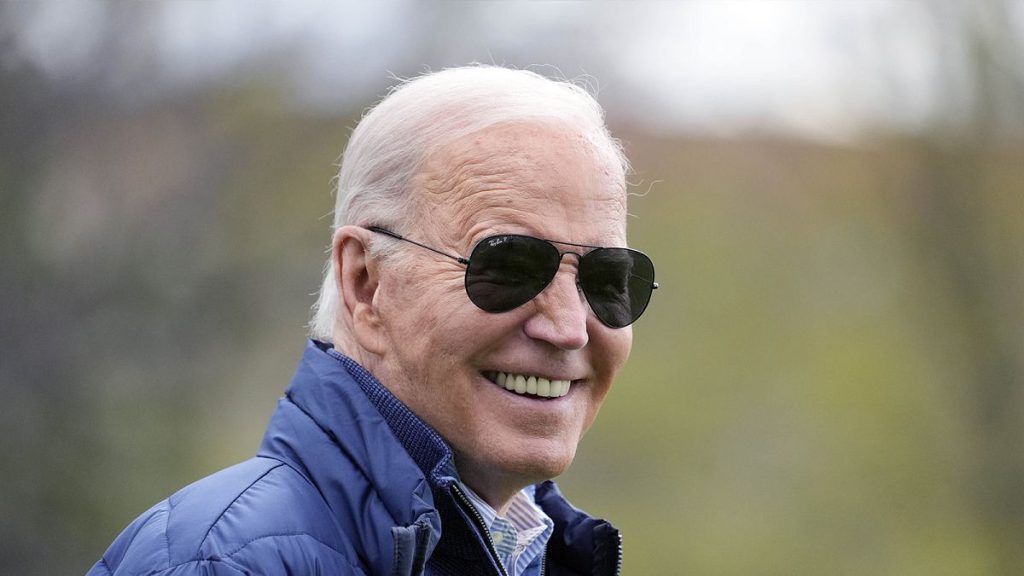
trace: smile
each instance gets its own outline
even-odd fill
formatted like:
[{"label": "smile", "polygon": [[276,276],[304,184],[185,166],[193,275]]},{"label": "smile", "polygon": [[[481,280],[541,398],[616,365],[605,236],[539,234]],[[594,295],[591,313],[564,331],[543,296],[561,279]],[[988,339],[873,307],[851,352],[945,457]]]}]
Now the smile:
[{"label": "smile", "polygon": [[530,375],[517,374],[498,371],[489,371],[484,374],[489,380],[511,392],[522,395],[530,395],[547,398],[558,398],[566,395],[570,387],[570,380],[556,380]]}]

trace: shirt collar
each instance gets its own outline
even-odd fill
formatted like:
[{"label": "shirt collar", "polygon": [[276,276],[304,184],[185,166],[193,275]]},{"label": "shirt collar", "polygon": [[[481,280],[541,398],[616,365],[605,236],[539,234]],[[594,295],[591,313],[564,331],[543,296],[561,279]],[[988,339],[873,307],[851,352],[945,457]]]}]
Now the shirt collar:
[{"label": "shirt collar", "polygon": [[496,551],[510,574],[520,574],[542,554],[553,531],[553,522],[548,516],[535,502],[535,487],[531,485],[516,493],[509,505],[504,517],[498,515],[494,509],[468,486],[460,481],[460,486],[479,513],[488,529]]}]

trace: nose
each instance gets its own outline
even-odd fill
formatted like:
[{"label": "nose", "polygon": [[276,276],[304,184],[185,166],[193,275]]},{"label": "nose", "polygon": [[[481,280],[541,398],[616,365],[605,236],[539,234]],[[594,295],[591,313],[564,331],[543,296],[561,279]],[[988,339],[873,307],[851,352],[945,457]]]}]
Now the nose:
[{"label": "nose", "polygon": [[561,349],[574,350],[583,348],[589,341],[587,326],[590,307],[576,283],[577,270],[575,265],[570,263],[571,259],[567,259],[562,262],[559,270],[551,282],[533,301],[537,311],[527,319],[524,329],[529,338],[548,342]]}]

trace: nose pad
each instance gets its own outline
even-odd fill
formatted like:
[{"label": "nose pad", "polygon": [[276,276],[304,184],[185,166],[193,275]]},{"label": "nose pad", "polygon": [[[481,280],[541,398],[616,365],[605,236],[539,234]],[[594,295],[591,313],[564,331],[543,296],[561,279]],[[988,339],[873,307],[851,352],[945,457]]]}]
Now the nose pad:
[{"label": "nose pad", "polygon": [[525,331],[531,338],[548,342],[559,348],[569,350],[583,348],[589,341],[587,326],[589,312],[589,305],[578,282],[577,268],[570,264],[563,264],[550,283],[533,301],[537,311],[526,322]]}]

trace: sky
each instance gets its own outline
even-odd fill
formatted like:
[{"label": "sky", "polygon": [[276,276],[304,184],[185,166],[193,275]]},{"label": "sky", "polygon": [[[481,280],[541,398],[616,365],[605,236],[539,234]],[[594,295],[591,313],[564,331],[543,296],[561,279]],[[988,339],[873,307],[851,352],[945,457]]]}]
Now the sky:
[{"label": "sky", "polygon": [[1004,14],[970,0],[840,0],[573,2],[483,2],[345,1],[251,2],[216,0],[205,2],[156,2],[127,7],[122,3],[47,1],[8,5],[15,34],[15,52],[4,57],[28,60],[55,78],[72,78],[88,70],[90,61],[104,60],[112,92],[141,99],[210,84],[272,80],[290,95],[295,105],[313,111],[338,111],[379,98],[394,79],[441,67],[480,62],[523,67],[541,65],[540,70],[573,78],[579,77],[602,93],[601,101],[616,115],[655,131],[729,134],[772,131],[822,140],[852,140],[879,127],[914,131],[953,109],[948,100],[971,96],[948,89],[963,75],[965,46],[957,45],[957,29],[967,22],[986,30],[1009,30],[1011,38],[995,58],[1017,82],[1024,77],[1024,0],[1007,0]]}]

